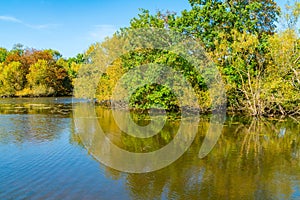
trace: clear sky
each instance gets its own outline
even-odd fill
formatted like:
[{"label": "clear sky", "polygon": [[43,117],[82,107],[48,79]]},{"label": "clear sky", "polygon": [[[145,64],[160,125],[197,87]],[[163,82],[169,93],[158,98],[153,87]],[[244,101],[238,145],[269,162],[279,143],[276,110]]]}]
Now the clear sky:
[{"label": "clear sky", "polygon": [[[32,47],[38,49],[46,49],[51,48],[57,50],[62,53],[64,57],[68,57],[73,56],[86,50],[92,42],[102,41],[105,36],[111,35],[118,29],[129,25],[129,21],[139,13],[139,8],[144,8],[149,10],[153,13],[158,10],[168,10],[180,13],[181,10],[190,8],[187,0],[94,0],[2,0],[0,3],[0,47],[11,49],[14,44],[20,43],[28,47]],[[285,5],[286,0],[275,0],[281,6]]]}]

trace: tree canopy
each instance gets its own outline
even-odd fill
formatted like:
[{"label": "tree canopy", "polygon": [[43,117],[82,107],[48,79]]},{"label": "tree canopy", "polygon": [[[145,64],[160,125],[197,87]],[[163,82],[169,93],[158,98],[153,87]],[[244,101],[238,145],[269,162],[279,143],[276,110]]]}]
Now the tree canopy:
[{"label": "tree canopy", "polygon": [[21,44],[16,44],[10,51],[4,48],[0,48],[0,96],[54,96],[71,95],[73,86],[72,81],[76,76],[81,64],[84,62],[83,54],[79,54],[73,58],[64,59],[58,51],[52,49],[40,50],[30,48],[26,48]]},{"label": "tree canopy", "polygon": [[[279,6],[272,0],[253,1],[243,0],[189,0],[191,10],[184,10],[179,14],[170,11],[151,14],[148,10],[142,9],[139,15],[130,21],[130,26],[122,29],[115,35],[122,35],[131,30],[142,28],[160,28],[175,31],[199,40],[207,51],[207,55],[214,61],[221,73],[226,86],[228,101],[228,110],[239,111],[253,115],[272,115],[276,114],[289,115],[300,112],[300,101],[298,79],[299,81],[299,39],[295,29],[278,30],[276,29],[281,13]],[[207,88],[200,75],[194,76],[192,66],[185,60],[169,52],[145,49],[140,49],[122,56],[120,60],[113,64],[115,70],[108,70],[102,78],[98,90],[104,92],[111,91],[117,80],[115,74],[122,71],[124,73],[133,67],[149,63],[156,63],[174,67],[178,69],[184,69],[183,73],[189,77],[189,81],[193,83],[198,94],[199,101],[203,110],[211,110],[211,101]],[[132,98],[132,106],[146,108],[152,107],[147,103],[158,101],[153,97],[158,97],[167,108],[171,108],[172,93],[164,93],[168,91],[157,85],[150,85],[138,89]],[[289,15],[290,24],[295,24],[298,18],[298,4],[289,6],[289,11],[294,14]],[[111,92],[105,93],[105,97],[99,92],[97,97],[101,100],[111,98]],[[106,39],[105,43],[113,45],[114,37]],[[162,96],[169,98],[169,104],[165,105]],[[282,70],[286,73],[277,73]],[[143,101],[145,105],[140,105]],[[97,47],[101,47],[100,43]]]},{"label": "tree canopy", "polygon": [[[71,94],[74,85],[98,84],[95,96],[99,101],[113,101],[112,96],[113,89],[120,78],[128,71],[138,66],[148,64],[158,64],[172,67],[175,71],[180,71],[191,84],[196,93],[201,110],[205,112],[212,110],[212,101],[209,90],[201,74],[196,73],[193,64],[183,57],[173,52],[158,49],[140,48],[126,53],[125,48],[126,41],[122,40],[123,36],[137,29],[150,28],[157,28],[169,31],[173,31],[192,38],[206,50],[206,54],[216,66],[220,72],[225,85],[229,111],[245,113],[251,115],[295,115],[300,113],[300,42],[297,25],[300,14],[300,2],[287,3],[285,11],[281,11],[278,5],[272,0],[189,0],[191,9],[176,13],[171,11],[151,13],[145,9],[141,9],[139,14],[131,20],[129,26],[122,28],[111,37],[90,46],[87,51],[72,58],[65,59],[59,52],[51,49],[41,50],[26,48],[21,44],[17,44],[10,50],[0,47],[0,96],[42,96]],[[177,111],[175,96],[170,89],[158,84],[151,84],[137,89],[131,96],[130,104],[133,108],[148,109],[158,104],[169,110]],[[91,72],[102,70],[103,73],[99,83],[87,83],[78,75],[84,65]],[[283,22],[285,28],[277,29],[278,22]],[[85,95],[88,91],[83,90],[78,92]],[[125,52],[121,55],[117,55],[117,52]],[[129,82],[137,81],[133,77]],[[104,58],[118,58],[113,60]],[[111,66],[106,69],[107,65]]]}]

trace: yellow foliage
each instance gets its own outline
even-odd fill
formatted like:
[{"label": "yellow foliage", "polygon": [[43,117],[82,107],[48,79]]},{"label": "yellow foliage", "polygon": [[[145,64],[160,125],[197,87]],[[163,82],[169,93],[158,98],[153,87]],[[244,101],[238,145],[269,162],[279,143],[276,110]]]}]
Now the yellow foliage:
[{"label": "yellow foliage", "polygon": [[[108,67],[101,78],[98,85],[96,98],[101,101],[102,100],[109,100],[112,98],[112,94],[117,82],[118,82],[124,73],[124,69],[122,68],[122,64],[121,59],[117,59],[113,64]],[[113,99],[116,100],[120,100],[118,99]]]}]

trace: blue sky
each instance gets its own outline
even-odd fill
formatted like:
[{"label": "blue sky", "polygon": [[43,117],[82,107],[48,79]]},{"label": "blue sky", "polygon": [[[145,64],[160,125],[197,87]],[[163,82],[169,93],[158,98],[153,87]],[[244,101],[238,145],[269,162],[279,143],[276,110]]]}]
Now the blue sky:
[{"label": "blue sky", "polygon": [[[149,10],[153,13],[158,10],[170,10],[180,13],[181,10],[190,8],[187,0],[112,0],[108,1],[100,0],[88,0],[84,1],[74,0],[11,0],[7,1],[1,1],[0,6],[0,47],[11,49],[14,44],[20,43],[28,47],[33,47],[37,49],[44,49],[51,48],[57,50],[62,53],[64,57],[74,56],[78,53],[81,53],[87,49],[89,45],[97,41],[102,41],[105,36],[111,35],[118,29],[129,25],[129,21],[139,13],[139,8],[144,8]],[[276,0],[279,5],[283,6],[286,0]]]}]

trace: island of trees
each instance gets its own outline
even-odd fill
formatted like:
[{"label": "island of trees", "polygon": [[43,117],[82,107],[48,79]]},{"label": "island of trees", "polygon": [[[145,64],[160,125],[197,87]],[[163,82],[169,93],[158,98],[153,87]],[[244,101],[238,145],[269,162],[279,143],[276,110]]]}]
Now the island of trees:
[{"label": "island of trees", "polygon": [[[56,96],[71,95],[75,83],[80,80],[77,76],[78,72],[83,65],[93,63],[97,66],[97,60],[93,55],[102,53],[113,54],[113,49],[123,47],[117,44],[118,38],[130,30],[141,28],[159,28],[179,32],[197,39],[220,71],[225,85],[227,98],[227,110],[255,116],[265,116],[280,115],[289,116],[300,115],[300,43],[298,21],[300,14],[300,3],[296,2],[286,5],[286,9],[282,11],[273,0],[255,0],[251,1],[237,0],[189,0],[191,10],[184,10],[178,14],[169,11],[163,12],[159,11],[153,14],[146,10],[142,9],[139,15],[130,21],[130,26],[121,29],[111,37],[106,38],[103,42],[92,44],[87,51],[72,58],[65,59],[59,52],[51,49],[40,50],[25,48],[21,45],[16,45],[10,50],[0,47],[0,96],[4,97],[15,96]],[[181,69],[185,69],[184,75],[190,80],[194,81],[192,85],[197,93],[201,111],[206,112],[211,111],[211,104],[209,96],[209,90],[205,86],[201,77],[194,77],[193,73],[189,73],[191,63],[170,52],[145,49],[140,49],[122,56],[113,62],[100,79],[100,83],[95,96],[99,102],[111,101],[112,91],[118,79],[132,67],[149,63],[164,64],[168,66],[181,66]],[[177,111],[176,100],[172,92],[160,85],[146,85],[134,93],[130,103],[133,108],[148,109],[154,104],[160,103],[167,110]]]}]

